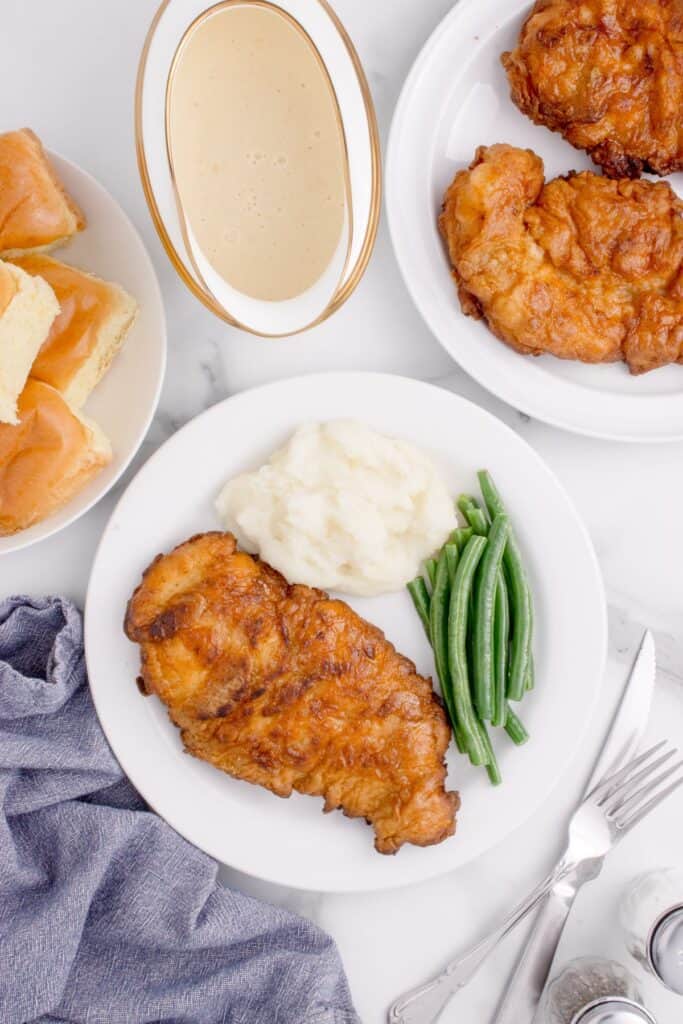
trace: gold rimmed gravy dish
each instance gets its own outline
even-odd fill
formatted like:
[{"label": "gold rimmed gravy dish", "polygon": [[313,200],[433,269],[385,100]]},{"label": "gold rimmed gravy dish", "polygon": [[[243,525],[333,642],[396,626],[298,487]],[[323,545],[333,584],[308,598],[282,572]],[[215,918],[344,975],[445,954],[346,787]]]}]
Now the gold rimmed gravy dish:
[{"label": "gold rimmed gravy dish", "polygon": [[298,333],[327,318],[353,291],[369,261],[377,229],[381,184],[379,145],[372,101],[357,56],[337,19],[322,0],[227,0],[209,7],[197,0],[167,0],[158,12],[147,39],[140,66],[136,107],[137,147],[142,180],[154,222],[173,265],[198,298],[221,318],[252,333],[273,337]]}]

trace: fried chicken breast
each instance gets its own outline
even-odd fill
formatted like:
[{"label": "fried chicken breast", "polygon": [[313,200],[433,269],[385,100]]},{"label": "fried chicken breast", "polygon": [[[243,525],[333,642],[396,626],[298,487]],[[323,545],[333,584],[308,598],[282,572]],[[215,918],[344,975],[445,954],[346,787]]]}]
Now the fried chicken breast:
[{"label": "fried chicken breast", "polygon": [[470,168],[458,173],[446,193],[439,225],[448,250],[464,313],[483,319],[497,336],[523,354],[544,354],[591,363],[625,360],[632,373],[641,373],[667,364],[683,362],[683,205],[667,183],[608,179],[589,172],[573,173],[544,184],[544,162],[532,152],[501,144],[479,149]]},{"label": "fried chicken breast", "polygon": [[348,817],[363,817],[374,827],[378,852],[393,854],[406,842],[422,846],[438,843],[454,833],[458,794],[446,792],[444,758],[450,739],[450,727],[429,680],[417,675],[413,664],[395,651],[379,629],[360,618],[349,606],[307,586],[291,585],[271,567],[238,549],[231,534],[209,533],[192,539],[152,563],[129,603],[125,621],[126,635],[141,646],[141,689],[160,696],[188,751],[237,778],[262,786],[285,798],[294,791],[325,798],[325,811],[341,808]]},{"label": "fried chicken breast", "polygon": [[611,178],[637,177],[643,172],[665,175],[683,168],[683,0],[537,0],[522,29],[516,49],[501,56],[510,83],[512,101],[534,122],[561,133],[573,146],[587,151]]}]

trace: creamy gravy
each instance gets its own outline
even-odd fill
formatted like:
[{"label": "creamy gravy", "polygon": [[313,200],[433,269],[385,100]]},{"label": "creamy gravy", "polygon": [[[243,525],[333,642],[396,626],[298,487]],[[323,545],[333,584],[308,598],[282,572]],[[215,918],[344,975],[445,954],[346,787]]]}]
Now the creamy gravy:
[{"label": "creamy gravy", "polygon": [[303,32],[275,9],[255,4],[227,5],[199,23],[186,38],[178,56],[169,96],[169,141],[177,187],[186,218],[199,247],[211,266],[227,283],[251,298],[279,301],[299,296],[320,279],[340,244],[346,209],[346,160],[343,135],[332,87],[315,50]]}]

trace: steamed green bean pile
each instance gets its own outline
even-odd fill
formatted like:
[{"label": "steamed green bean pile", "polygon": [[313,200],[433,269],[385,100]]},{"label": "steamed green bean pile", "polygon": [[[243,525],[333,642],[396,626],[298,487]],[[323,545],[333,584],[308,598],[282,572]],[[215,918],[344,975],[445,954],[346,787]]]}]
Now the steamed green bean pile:
[{"label": "steamed green bean pile", "polygon": [[467,525],[454,531],[439,553],[425,564],[425,572],[407,586],[434,653],[436,671],[458,750],[469,757],[472,764],[485,767],[492,784],[500,784],[501,777],[487,727],[504,728],[513,743],[520,746],[528,740],[528,734],[509,702],[519,702],[534,685],[533,644],[533,603],[527,575],[505,506],[488,471],[482,470],[478,475],[484,505],[471,495],[463,495],[457,500],[459,509]]}]

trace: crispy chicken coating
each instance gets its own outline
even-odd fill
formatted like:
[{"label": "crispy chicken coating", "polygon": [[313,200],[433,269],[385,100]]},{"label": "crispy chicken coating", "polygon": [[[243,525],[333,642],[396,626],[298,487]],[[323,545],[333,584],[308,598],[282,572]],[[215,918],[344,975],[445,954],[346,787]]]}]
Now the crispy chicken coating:
[{"label": "crispy chicken coating", "polygon": [[348,605],[308,586],[290,585],[279,573],[253,556],[238,551],[232,534],[210,533],[193,538],[151,564],[130,601],[124,626],[128,637],[141,645],[142,668],[141,689],[162,699],[189,752],[237,778],[260,785],[285,798],[295,791],[325,798],[325,811],[341,808],[348,817],[364,817],[376,832],[376,850],[394,854],[405,842],[421,846],[438,843],[454,833],[458,796],[445,790],[445,756],[451,735],[446,715],[428,680],[416,674],[414,664],[396,652],[380,630],[359,617]]},{"label": "crispy chicken coating", "polygon": [[479,149],[470,168],[457,174],[447,191],[439,223],[449,254],[464,313],[485,319],[491,331],[519,352],[537,355],[547,352],[560,358],[595,363],[625,360],[634,375],[671,363],[683,363],[683,205],[667,183],[609,179],[587,172],[570,174],[544,184],[543,162],[533,152],[501,144]]},{"label": "crispy chicken coating", "polygon": [[511,87],[512,101],[534,122],[561,133],[573,146],[586,151],[610,178],[637,177],[643,172],[665,175],[683,168],[683,0],[538,0],[524,23],[516,49],[501,56]]}]

